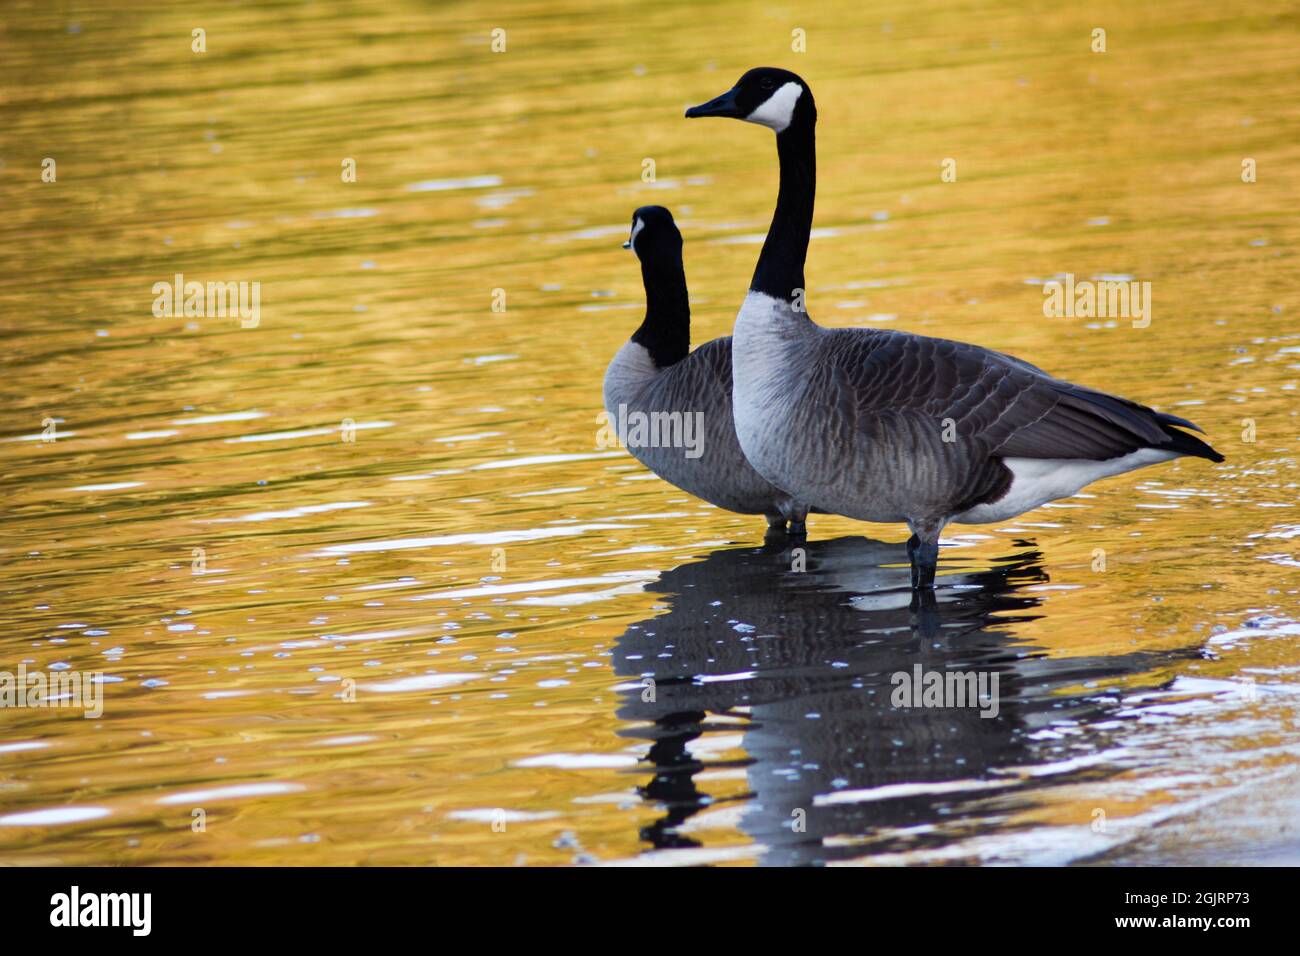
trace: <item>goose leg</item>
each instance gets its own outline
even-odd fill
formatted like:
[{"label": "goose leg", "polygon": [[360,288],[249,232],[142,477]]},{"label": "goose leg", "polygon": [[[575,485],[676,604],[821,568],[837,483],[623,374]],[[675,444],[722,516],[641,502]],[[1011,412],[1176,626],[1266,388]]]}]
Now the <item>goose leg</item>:
[{"label": "goose leg", "polygon": [[790,524],[789,531],[792,536],[806,536],[806,523],[807,508],[803,507],[794,507],[791,511]]},{"label": "goose leg", "polygon": [[908,552],[911,565],[911,581],[913,589],[933,588],[937,565],[939,549],[939,528],[916,530],[908,541]]}]

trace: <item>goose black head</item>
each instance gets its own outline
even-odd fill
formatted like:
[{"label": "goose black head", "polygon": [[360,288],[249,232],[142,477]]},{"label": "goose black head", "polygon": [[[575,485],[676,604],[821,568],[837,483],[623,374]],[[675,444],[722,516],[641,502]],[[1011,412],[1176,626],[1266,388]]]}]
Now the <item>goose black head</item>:
[{"label": "goose black head", "polygon": [[638,208],[633,214],[629,239],[623,244],[623,248],[633,250],[644,264],[652,257],[665,257],[680,260],[683,240],[670,212],[666,207],[650,205]]},{"label": "goose black head", "polygon": [[766,126],[781,134],[791,127],[800,128],[816,124],[816,110],[812,95],[806,82],[795,73],[778,68],[760,67],[747,71],[730,90],[703,104],[689,108],[684,115],[688,118],[715,116],[730,117]]}]

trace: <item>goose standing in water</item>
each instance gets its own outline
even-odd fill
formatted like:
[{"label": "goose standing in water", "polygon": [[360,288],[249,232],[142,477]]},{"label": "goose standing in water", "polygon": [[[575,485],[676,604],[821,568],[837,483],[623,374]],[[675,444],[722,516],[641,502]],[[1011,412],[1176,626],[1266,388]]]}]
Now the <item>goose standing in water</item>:
[{"label": "goose standing in water", "polygon": [[781,180],[776,209],[734,331],[734,400],[737,436],[747,459],[761,475],[815,508],[870,522],[905,522],[913,532],[908,544],[914,588],[932,588],[937,564],[939,535],[946,524],[1000,522],[1075,492],[1095,480],[1187,454],[1222,462],[1222,455],[1178,427],[1200,430],[1190,422],[1131,401],[1060,380],[1019,359],[973,345],[890,330],[821,328],[803,311],[804,267],[814,207],[816,105],[806,82],[790,71],[761,67],[747,72],[730,91],[686,111],[686,117],[731,116],[775,130]]},{"label": "goose standing in water", "polygon": [[765,514],[770,530],[781,530],[789,520],[791,534],[804,534],[807,509],[761,477],[745,459],[736,436],[732,406],[732,338],[717,338],[690,351],[690,314],[682,255],[682,237],[668,209],[649,205],[634,212],[630,238],[624,247],[633,249],[640,261],[646,297],[645,320],[609,363],[604,380],[604,405],[618,437],[637,460],[666,481],[721,508],[743,514]]}]

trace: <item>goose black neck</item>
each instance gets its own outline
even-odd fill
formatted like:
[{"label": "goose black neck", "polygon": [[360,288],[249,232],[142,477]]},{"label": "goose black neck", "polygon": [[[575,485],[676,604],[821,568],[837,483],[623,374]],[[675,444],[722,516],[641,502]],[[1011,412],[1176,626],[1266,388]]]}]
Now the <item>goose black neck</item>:
[{"label": "goose black neck", "polygon": [[798,122],[777,135],[780,181],[777,205],[751,283],[751,289],[788,302],[793,300],[797,290],[804,290],[804,269],[813,216],[816,182],[815,136],[813,123]]},{"label": "goose black neck", "polygon": [[690,316],[688,295],[682,260],[679,247],[676,255],[654,255],[641,262],[646,298],[646,314],[643,322],[633,335],[631,339],[646,348],[656,366],[662,368],[672,365],[686,357],[690,346]]}]

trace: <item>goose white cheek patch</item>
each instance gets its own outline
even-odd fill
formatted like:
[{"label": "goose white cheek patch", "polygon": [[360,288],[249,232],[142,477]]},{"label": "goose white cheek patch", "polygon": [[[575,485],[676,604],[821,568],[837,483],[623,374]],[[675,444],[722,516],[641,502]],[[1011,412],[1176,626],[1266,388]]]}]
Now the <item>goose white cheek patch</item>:
[{"label": "goose white cheek patch", "polygon": [[804,88],[796,82],[787,82],[774,93],[747,117],[746,121],[769,127],[780,133],[790,125],[796,104]]},{"label": "goose white cheek patch", "polygon": [[642,219],[636,218],[626,247],[635,250],[635,241],[637,237],[644,228],[644,223]]}]

